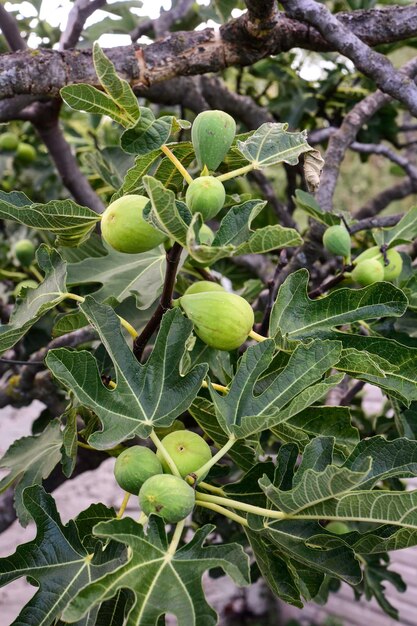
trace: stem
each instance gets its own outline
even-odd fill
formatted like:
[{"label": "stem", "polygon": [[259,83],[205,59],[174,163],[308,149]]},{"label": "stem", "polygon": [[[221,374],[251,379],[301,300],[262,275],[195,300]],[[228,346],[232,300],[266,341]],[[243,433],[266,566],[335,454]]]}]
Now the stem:
[{"label": "stem", "polygon": [[309,298],[313,299],[323,294],[336,285],[343,281],[346,277],[345,271],[347,271],[352,266],[347,266],[343,268],[342,272],[338,274],[307,294]]},{"label": "stem", "polygon": [[196,484],[199,477],[207,473],[210,469],[213,466],[223,457],[234,444],[236,442],[236,438],[232,435],[227,442],[210,460],[197,470],[191,474],[187,476],[187,481],[192,484]]},{"label": "stem", "polygon": [[125,492],[125,494],[120,508],[117,514],[117,519],[120,519],[125,511],[126,508],[128,503],[131,496],[132,495],[128,492]]},{"label": "stem", "polygon": [[268,339],[265,337],[257,333],[252,329],[249,334],[248,336],[258,342],[262,342]]},{"label": "stem", "polygon": [[30,265],[28,269],[35,277],[39,282],[43,282],[44,278],[34,265]]},{"label": "stem", "polygon": [[11,271],[2,269],[0,269],[0,278],[22,280],[27,278],[27,274],[20,272]]},{"label": "stem", "polygon": [[167,551],[167,554],[172,555],[174,555],[176,551],[181,538],[185,523],[185,520],[183,520],[176,524],[176,525],[171,542]]},{"label": "stem", "polygon": [[247,165],[237,169],[230,172],[228,172],[217,177],[218,180],[222,182],[236,177],[241,176],[255,169],[256,169],[254,163],[251,163]]},{"label": "stem", "polygon": [[[211,383],[211,386],[217,391],[224,393],[228,393],[229,389],[228,387],[215,383]],[[208,388],[209,386],[209,384],[205,381],[202,382],[202,387],[204,388]]]},{"label": "stem", "polygon": [[168,452],[163,445],[161,441],[156,434],[154,430],[150,434],[150,438],[154,444],[156,448],[160,451],[162,455],[173,475],[182,478],[174,462]]},{"label": "stem", "polygon": [[191,176],[181,163],[169,148],[165,144],[160,148],[164,153],[174,165],[181,174],[188,184],[188,185],[192,183],[193,179]]},{"label": "stem", "polygon": [[183,248],[177,241],[166,255],[167,266],[163,291],[157,308],[139,336],[134,340],[133,351],[135,356],[140,362],[144,350],[148,342],[159,326],[163,315],[171,307],[172,296],[174,289],[178,266]]},{"label": "stem", "polygon": [[217,487],[205,482],[200,482],[199,485],[200,488],[204,489],[220,496],[225,496],[225,492],[221,488]]},{"label": "stem", "polygon": [[213,503],[210,503],[200,500],[197,496],[196,501],[196,505],[206,508],[219,513],[240,524],[248,528],[248,523],[245,518],[223,507]]},{"label": "stem", "polygon": [[[128,321],[121,316],[117,315],[122,325],[132,337],[134,339],[138,338],[138,333]],[[80,303],[84,303],[85,299],[84,297],[69,292],[64,294],[65,298],[74,300]]]},{"label": "stem", "polygon": [[144,525],[146,524],[148,520],[148,516],[142,511],[138,519],[138,523],[142,525]]},{"label": "stem", "polygon": [[214,495],[204,494],[198,492],[198,498],[203,501],[215,504],[223,505],[229,507],[258,515],[275,519],[284,519],[287,515],[280,511],[272,511],[272,510],[244,503],[234,500]]}]

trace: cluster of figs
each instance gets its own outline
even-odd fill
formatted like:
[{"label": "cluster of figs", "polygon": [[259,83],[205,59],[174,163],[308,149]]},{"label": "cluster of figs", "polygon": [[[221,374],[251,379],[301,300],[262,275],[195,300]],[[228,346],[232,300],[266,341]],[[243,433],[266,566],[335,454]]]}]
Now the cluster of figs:
[{"label": "cluster of figs", "polygon": [[[209,346],[215,349],[229,351],[237,348],[243,344],[251,330],[254,322],[253,310],[244,298],[228,292],[220,285],[210,281],[201,281],[188,289],[183,296],[175,302],[193,323],[196,335]],[[205,221],[214,218],[224,206],[226,195],[225,189],[221,181],[210,173],[217,169],[233,143],[236,131],[235,119],[223,111],[214,110],[200,113],[196,118],[192,127],[192,141],[201,175],[189,184],[186,191],[185,201],[191,213],[200,213]],[[140,195],[125,195],[112,202],[103,214],[101,222],[102,236],[109,245],[120,252],[134,254],[148,251],[161,244],[167,243],[167,237],[144,219],[143,212],[150,199]],[[211,244],[214,234],[205,223],[200,232],[201,243]]]},{"label": "cluster of figs", "polygon": [[0,151],[8,153],[14,153],[14,157],[20,162],[25,165],[29,164],[35,160],[37,155],[35,148],[31,144],[20,141],[18,135],[12,132],[5,132],[0,135]]},{"label": "cluster of figs", "polygon": [[[194,473],[211,460],[212,456],[210,447],[202,437],[194,432],[185,430],[183,423],[178,420],[167,430],[171,430],[162,438],[162,445],[177,468],[179,476],[173,475],[170,468],[161,451],[154,452],[149,448],[137,445],[127,448],[117,457],[114,469],[115,478],[120,487],[127,492],[138,496],[140,508],[145,515],[155,514],[161,517],[168,523],[177,523],[187,517],[192,511],[195,505],[195,489],[185,480],[187,476],[191,476],[194,483],[196,478]],[[200,482],[206,475],[203,474],[197,478]]]},{"label": "cluster of figs", "polygon": [[[399,277],[403,268],[403,260],[401,255],[396,249],[392,248],[386,250],[384,247],[374,246],[363,252],[354,259],[352,272],[345,272],[345,276],[350,277],[353,281],[362,286],[367,286],[380,281],[392,281]],[[351,238],[348,230],[345,225],[343,223],[327,228],[323,236],[323,244],[327,251],[334,255],[344,257],[348,264],[350,263],[351,253]]]}]

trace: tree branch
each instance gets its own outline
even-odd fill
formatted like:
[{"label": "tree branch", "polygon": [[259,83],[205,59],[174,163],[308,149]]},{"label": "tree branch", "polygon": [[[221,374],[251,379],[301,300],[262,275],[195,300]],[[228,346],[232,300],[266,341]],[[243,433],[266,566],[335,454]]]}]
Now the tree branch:
[{"label": "tree branch", "polygon": [[371,218],[379,213],[391,203],[396,200],[400,200],[412,194],[417,192],[417,188],[409,178],[408,178],[384,190],[370,200],[359,209],[354,216],[356,218],[361,220],[364,218],[370,217]]},{"label": "tree branch", "polygon": [[140,37],[153,31],[154,32],[156,39],[169,32],[172,26],[185,18],[192,7],[194,3],[194,0],[178,0],[177,4],[172,6],[169,10],[161,10],[160,16],[155,21],[149,18],[142,20],[130,34],[132,42],[136,42]]},{"label": "tree branch", "polygon": [[69,13],[67,23],[65,28],[61,35],[59,43],[59,49],[64,50],[74,48],[78,42],[87,19],[91,15],[99,8],[106,4],[106,0],[76,0]]},{"label": "tree branch", "polygon": [[175,284],[177,271],[183,249],[181,245],[176,242],[166,255],[167,265],[165,279],[162,294],[157,308],[141,333],[135,340],[133,346],[133,352],[136,358],[140,361],[144,350],[148,342],[159,326],[164,313],[171,307],[172,296]]},{"label": "tree branch", "polygon": [[349,226],[349,231],[352,235],[358,232],[375,228],[379,228],[390,227],[394,226],[400,221],[403,216],[402,214],[393,215],[378,217],[371,217],[362,219],[356,223]]},{"label": "tree branch", "polygon": [[382,54],[374,51],[337,19],[324,4],[320,4],[312,0],[283,0],[282,4],[286,9],[287,13],[303,21],[307,21],[316,27],[323,37],[327,41],[339,52],[349,58],[362,73],[376,83],[380,90],[406,105],[413,115],[417,116],[417,88],[413,81],[396,71],[389,59]]},{"label": "tree branch", "polygon": [[26,41],[22,38],[17,22],[11,14],[7,12],[3,5],[4,4],[0,4],[0,28],[5,38],[10,49],[14,51],[22,50],[22,51],[27,49],[27,45]]},{"label": "tree branch", "polygon": [[[241,66],[250,65],[262,58],[298,47],[319,51],[328,51],[336,48],[330,44],[311,26],[289,18],[282,13],[276,13],[274,27],[262,34],[260,30],[255,37],[248,29],[248,18],[246,14],[227,23],[217,32],[209,28],[199,31],[173,33],[162,40],[146,46],[126,46],[109,49],[105,52],[115,64],[117,72],[139,90],[175,77],[202,74],[221,70],[231,66]],[[68,84],[83,82],[97,86],[98,82],[92,61],[91,50],[65,51],[38,49],[36,56],[30,51],[0,55],[0,72],[3,76],[0,86],[0,99],[9,98],[23,94],[53,97],[57,96],[61,87]],[[417,35],[417,7],[408,6],[336,14],[338,21],[350,28],[353,34],[370,46],[400,40]]]}]

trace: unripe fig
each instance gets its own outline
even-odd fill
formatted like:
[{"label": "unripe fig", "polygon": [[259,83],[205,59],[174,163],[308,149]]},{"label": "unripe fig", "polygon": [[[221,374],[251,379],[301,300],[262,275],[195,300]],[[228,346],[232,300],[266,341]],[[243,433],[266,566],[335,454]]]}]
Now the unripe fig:
[{"label": "unripe fig", "polygon": [[350,531],[349,527],[344,523],[339,521],[332,521],[326,525],[326,530],[335,534],[339,535],[349,533]]},{"label": "unripe fig", "polygon": [[327,228],[323,236],[323,244],[327,251],[335,255],[345,257],[350,257],[351,244],[351,240],[349,232],[343,224],[335,225]]},{"label": "unripe fig", "polygon": [[188,287],[184,294],[185,295],[190,295],[194,294],[207,292],[218,291],[225,292],[225,289],[219,284],[215,282],[211,281],[206,281],[202,280],[204,281],[199,281],[194,283]]},{"label": "unripe fig", "polygon": [[[211,460],[212,456],[211,449],[204,439],[196,433],[185,430],[169,433],[162,441],[164,447],[174,462],[179,472],[183,478],[189,474],[194,472]],[[158,450],[157,455],[166,473],[172,473],[160,450]],[[200,477],[201,481],[206,474]]]},{"label": "unripe fig", "polygon": [[352,272],[351,277],[352,275],[353,280],[363,286],[371,285],[376,282],[382,281],[384,278],[384,269],[382,264],[376,259],[367,259],[357,265]]},{"label": "unripe fig", "polygon": [[153,476],[146,481],[142,486],[139,493],[139,503],[142,510],[146,515],[156,514],[163,518],[165,522],[172,523],[176,523],[184,519],[190,514],[194,507],[195,503],[195,493],[193,488],[182,479],[176,476],[168,474],[161,474],[163,475]]},{"label": "unripe fig", "polygon": [[133,494],[138,494],[141,487],[146,480],[152,476],[163,473],[162,465],[154,452],[148,448],[139,445],[127,448],[117,457],[114,469],[115,478],[120,487],[126,491]]},{"label": "unripe fig", "polygon": [[370,248],[369,248],[363,252],[354,259],[353,264],[356,265],[366,260],[378,258],[382,258],[382,255],[379,246],[374,246]]},{"label": "unripe fig", "polygon": [[24,164],[28,164],[32,162],[36,159],[37,154],[35,148],[31,145],[27,143],[22,142],[18,144],[16,152],[16,158]]},{"label": "unripe fig", "polygon": [[186,203],[191,213],[200,212],[205,220],[211,219],[220,211],[224,204],[226,195],[224,186],[221,181],[212,176],[201,176],[191,182],[186,192]]},{"label": "unripe fig", "polygon": [[199,234],[200,243],[206,245],[210,246],[212,243],[215,237],[215,235],[211,228],[208,225],[204,224],[203,225],[200,229]]},{"label": "unripe fig", "polygon": [[216,170],[224,158],[232,144],[236,133],[236,125],[235,121],[231,116],[221,110],[203,111],[198,115],[193,123],[191,137],[198,164],[201,170],[205,165],[210,170]]},{"label": "unripe fig", "polygon": [[20,296],[21,293],[24,288],[27,288],[34,289],[38,287],[38,283],[35,280],[29,279],[25,280],[24,280],[17,284],[15,288],[14,287],[13,295],[16,297]]},{"label": "unripe fig", "polygon": [[196,335],[209,346],[216,349],[228,351],[236,349],[243,344],[252,328],[254,321],[254,313],[248,302],[238,295],[225,292],[215,291],[183,296],[180,299],[180,304],[189,319],[193,322]]},{"label": "unripe fig", "polygon": [[185,427],[182,421],[180,420],[176,420],[168,427],[157,427],[154,429],[155,433],[158,437],[159,438],[163,438],[172,432],[180,431],[185,429]]},{"label": "unripe fig", "polygon": [[112,247],[120,252],[129,253],[139,253],[151,250],[163,242],[166,238],[166,236],[147,223],[143,217],[143,210],[149,201],[148,197],[137,195],[126,195],[111,203],[102,215],[101,225],[102,235],[105,241]]},{"label": "unripe fig", "polygon": [[13,252],[15,256],[18,261],[22,266],[26,267],[30,266],[34,259],[36,250],[34,244],[30,240],[26,239],[22,239],[15,244],[13,248]]},{"label": "unripe fig", "polygon": [[11,132],[6,132],[0,135],[0,149],[7,151],[15,151],[19,145],[19,141],[18,136]]},{"label": "unripe fig", "polygon": [[401,274],[403,266],[403,260],[400,254],[394,249],[389,249],[386,253],[386,258],[389,264],[385,265],[385,259],[382,260],[384,272],[384,280],[390,281],[396,279]]}]

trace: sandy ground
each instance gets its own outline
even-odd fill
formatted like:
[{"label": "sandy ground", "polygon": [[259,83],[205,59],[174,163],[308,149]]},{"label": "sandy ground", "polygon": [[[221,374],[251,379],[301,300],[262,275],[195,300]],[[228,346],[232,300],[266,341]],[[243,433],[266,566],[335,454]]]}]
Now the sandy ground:
[{"label": "sandy ground", "polygon": [[[400,622],[395,621],[387,617],[380,611],[375,602],[353,602],[353,591],[347,585],[322,608],[312,603],[301,611],[290,607],[281,607],[281,611],[288,619],[296,617],[304,626],[309,626],[313,620],[320,625],[329,614],[339,617],[345,626],[417,626],[417,589],[416,572],[417,548],[394,553],[393,569],[400,571],[409,586],[407,593],[400,595],[388,585],[390,599],[400,610]],[[113,476],[114,459],[109,459],[100,466],[100,481],[97,480],[97,472],[88,472],[62,485],[54,493],[63,522],[73,517],[92,503],[102,501],[107,505],[116,507],[120,506],[122,493],[115,483]],[[17,438],[31,434],[31,425],[33,420],[43,407],[39,402],[24,410],[0,409],[0,457],[4,453],[12,442]],[[36,591],[22,579],[0,589],[0,626],[9,626],[17,616],[21,608]],[[221,614],[225,606],[232,604],[238,610],[242,602],[242,595],[226,577],[214,581],[206,577],[205,586],[209,602]],[[36,532],[31,524],[25,530],[16,522],[0,536],[0,556],[6,556],[14,552],[16,545],[31,540]],[[266,609],[261,587],[257,584],[247,593],[246,600],[252,611],[260,615]],[[370,414],[377,412],[380,402],[378,390],[370,389],[366,398],[366,411]],[[137,502],[132,498],[126,513],[136,517],[138,513]],[[223,619],[220,623],[226,625]]]}]

